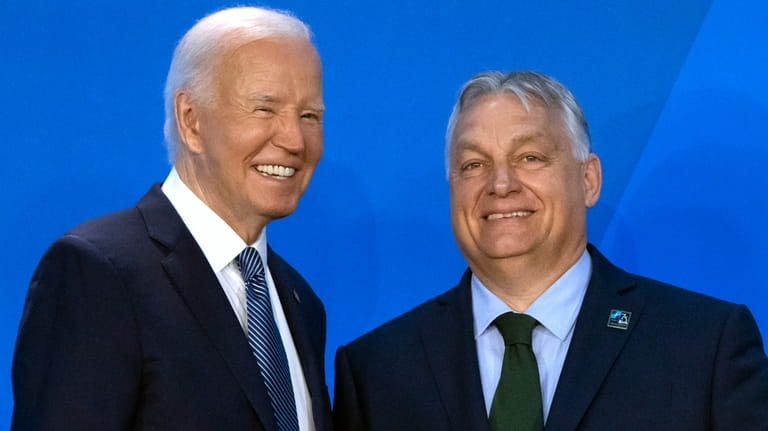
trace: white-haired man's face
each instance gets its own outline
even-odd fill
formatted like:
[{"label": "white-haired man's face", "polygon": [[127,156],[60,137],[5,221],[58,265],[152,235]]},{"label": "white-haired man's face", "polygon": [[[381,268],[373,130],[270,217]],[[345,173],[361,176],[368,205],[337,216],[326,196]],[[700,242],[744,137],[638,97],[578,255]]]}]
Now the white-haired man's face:
[{"label": "white-haired man's face", "polygon": [[323,108],[320,61],[314,48],[309,41],[297,38],[269,38],[248,43],[226,53],[214,71],[212,104],[189,103],[189,112],[180,112],[182,135],[189,153],[197,183],[190,186],[215,211],[237,231],[247,230],[255,223],[262,226],[270,221],[292,213],[306,188],[322,153],[322,122]]}]

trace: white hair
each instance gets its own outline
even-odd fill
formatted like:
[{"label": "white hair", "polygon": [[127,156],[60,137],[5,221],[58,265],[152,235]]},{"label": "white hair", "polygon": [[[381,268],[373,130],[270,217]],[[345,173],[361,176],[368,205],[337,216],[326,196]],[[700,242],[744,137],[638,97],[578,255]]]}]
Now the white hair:
[{"label": "white hair", "polygon": [[198,21],[181,39],[175,49],[168,73],[164,91],[165,116],[164,135],[169,162],[173,165],[180,140],[177,129],[174,108],[175,93],[182,88],[186,89],[192,98],[209,104],[213,98],[212,86],[215,69],[225,49],[231,49],[253,41],[276,36],[294,37],[310,40],[310,31],[304,23],[287,12],[254,7],[236,7],[222,10],[211,14]]},{"label": "white hair", "polygon": [[460,114],[471,107],[482,97],[490,94],[511,93],[517,96],[525,108],[529,111],[529,101],[532,97],[549,108],[556,109],[559,113],[570,138],[573,155],[577,160],[586,161],[591,151],[591,144],[588,126],[582,110],[572,93],[564,86],[552,77],[540,73],[528,71],[517,71],[506,74],[496,71],[479,73],[473,77],[463,86],[448,123],[446,134],[445,157],[446,173],[450,174],[450,166],[453,136],[454,130]]}]

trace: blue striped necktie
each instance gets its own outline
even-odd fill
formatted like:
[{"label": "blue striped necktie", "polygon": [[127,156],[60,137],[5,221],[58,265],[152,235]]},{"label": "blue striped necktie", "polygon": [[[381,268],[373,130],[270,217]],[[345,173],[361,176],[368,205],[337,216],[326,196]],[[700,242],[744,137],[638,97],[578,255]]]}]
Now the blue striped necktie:
[{"label": "blue striped necktie", "polygon": [[251,247],[246,247],[236,259],[246,286],[248,339],[251,350],[256,359],[269,396],[279,431],[298,431],[299,429],[289,367],[286,355],[278,329],[275,322],[267,285],[263,263],[256,249]]}]

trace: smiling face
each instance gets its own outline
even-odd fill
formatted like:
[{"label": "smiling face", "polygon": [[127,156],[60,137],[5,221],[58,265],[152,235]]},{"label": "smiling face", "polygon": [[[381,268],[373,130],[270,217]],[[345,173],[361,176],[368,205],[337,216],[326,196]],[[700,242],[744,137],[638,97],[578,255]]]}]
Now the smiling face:
[{"label": "smiling face", "polygon": [[177,171],[186,185],[250,244],[267,222],[291,214],[306,188],[322,153],[322,117],[323,109],[320,62],[315,50],[307,40],[295,38],[270,38],[251,42],[223,52],[222,59],[213,72],[212,101],[203,104],[182,90],[176,96],[176,111],[179,133],[184,144],[176,161]]},{"label": "smiling face", "polygon": [[452,226],[457,243],[474,272],[486,273],[504,262],[517,262],[537,268],[550,267],[552,271],[564,270],[578,259],[586,244],[585,210],[596,202],[600,187],[600,163],[593,153],[583,162],[575,158],[560,115],[534,100],[529,100],[529,112],[514,94],[502,93],[483,96],[459,116],[452,138],[449,172]]}]

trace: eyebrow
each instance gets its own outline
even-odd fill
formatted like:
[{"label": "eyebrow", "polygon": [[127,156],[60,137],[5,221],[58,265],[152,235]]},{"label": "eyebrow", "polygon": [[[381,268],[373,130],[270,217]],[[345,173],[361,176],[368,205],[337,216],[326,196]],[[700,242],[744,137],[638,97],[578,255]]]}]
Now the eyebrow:
[{"label": "eyebrow", "polygon": [[279,98],[271,95],[259,93],[260,94],[253,94],[248,96],[248,100],[256,102],[275,103],[279,102]]},{"label": "eyebrow", "polygon": [[[248,97],[247,100],[253,102],[260,102],[270,104],[279,104],[282,99],[276,96],[260,93],[256,93],[258,94],[253,94]],[[321,102],[319,103],[309,103],[306,105],[309,110],[320,112],[325,112],[325,105]]]}]

